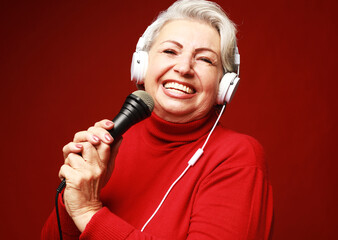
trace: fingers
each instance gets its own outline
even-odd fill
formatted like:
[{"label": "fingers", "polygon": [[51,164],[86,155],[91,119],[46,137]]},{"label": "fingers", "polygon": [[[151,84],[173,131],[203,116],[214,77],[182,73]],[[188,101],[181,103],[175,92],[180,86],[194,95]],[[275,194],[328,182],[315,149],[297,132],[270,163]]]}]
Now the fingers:
[{"label": "fingers", "polygon": [[[82,145],[75,143],[79,143],[88,142],[97,147],[103,157],[107,152],[107,145],[108,145],[112,144],[114,140],[111,136],[108,131],[109,130],[113,128],[114,124],[112,121],[106,119],[95,123],[93,127],[90,127],[87,131],[83,131],[77,132],[74,136],[73,143],[68,143],[68,144],[64,146],[63,151],[64,158],[66,159],[69,153],[73,152],[74,153],[81,153],[83,149],[82,150]],[[99,146],[102,145],[104,146]]]},{"label": "fingers", "polygon": [[[86,162],[90,164],[99,166],[100,168],[105,169],[109,163],[111,151],[111,147],[112,148],[116,149],[120,144],[112,144],[114,140],[109,133],[108,130],[113,128],[114,124],[112,121],[106,119],[95,123],[94,126],[90,127],[87,131],[80,131],[74,135],[74,141],[67,144],[63,147],[63,155],[65,160],[65,164],[75,169],[79,169],[84,167],[82,162]],[[118,152],[115,150],[113,150],[113,152]]]},{"label": "fingers", "polygon": [[102,141],[109,144],[114,140],[110,137],[110,138],[105,137],[106,132],[103,132],[107,130],[101,129],[97,129],[93,127],[91,127],[86,131],[82,131],[78,132],[74,135],[73,142],[79,143],[84,142],[89,142],[94,145],[97,145]]},{"label": "fingers", "polygon": [[69,166],[73,168],[74,169],[80,169],[85,168],[85,160],[79,155],[74,153],[70,153],[66,159],[65,160],[64,164]]},{"label": "fingers", "polygon": [[68,182],[68,181],[70,177],[70,176],[74,176],[73,177],[77,175],[77,171],[70,166],[65,164],[63,165],[62,165],[59,172],[59,176],[60,180],[65,179],[66,179],[67,184]]},{"label": "fingers", "polygon": [[69,164],[69,161],[73,159],[77,156],[83,158],[84,161],[88,161],[90,163],[96,163],[101,167],[102,167],[108,164],[110,157],[111,149],[111,145],[103,143],[99,144],[100,145],[95,146],[88,142],[78,143],[71,142],[69,143],[63,147],[63,155],[66,164]]},{"label": "fingers", "polygon": [[111,144],[112,143],[114,139],[111,136],[108,131],[109,130],[113,128],[114,124],[112,121],[106,119],[95,123],[94,126],[89,128],[88,131],[94,133],[92,134],[96,134],[103,142],[107,144]]},{"label": "fingers", "polygon": [[83,148],[83,145],[79,143],[69,142],[71,143],[69,143],[63,147],[63,153],[64,159],[66,159],[70,153],[81,153]]},{"label": "fingers", "polygon": [[101,141],[107,144],[111,144],[113,141],[113,139],[109,133],[108,130],[112,129],[114,125],[112,121],[108,120],[105,119],[95,123],[94,126],[90,127],[87,131],[82,131],[75,134],[74,137],[73,141],[76,142],[83,142],[87,141],[94,145],[100,144],[100,140]]},{"label": "fingers", "polygon": [[92,170],[87,168],[85,168],[80,171],[77,170],[68,165],[65,164],[61,166],[59,173],[59,177],[61,180],[64,179],[66,180],[66,190],[74,189],[82,192],[90,186],[92,185],[90,182],[96,181]]},{"label": "fingers", "polygon": [[[101,165],[103,165],[103,161],[101,159],[97,149],[91,144],[87,142],[83,143],[80,143],[83,145],[82,156],[83,159],[90,164],[96,164],[100,166],[101,167],[105,167]],[[100,145],[101,147],[101,144]]]},{"label": "fingers", "polygon": [[[85,174],[97,177],[103,172],[105,171],[106,167],[104,163],[101,160],[95,147],[87,142],[82,144],[82,155],[74,153],[69,153],[65,160],[64,164],[61,168],[59,175],[60,178],[73,178],[70,174],[74,174],[74,171],[81,175]],[[67,146],[72,147],[72,143]]]},{"label": "fingers", "polygon": [[[98,137],[100,141],[101,141],[107,144],[111,144],[112,143],[114,139],[112,137],[106,129],[99,127],[94,127],[96,126],[88,128],[88,133],[91,134],[92,134]],[[76,141],[75,138],[74,140]]]},{"label": "fingers", "polygon": [[102,120],[98,122],[97,122],[93,125],[96,127],[101,127],[105,129],[109,130],[113,128],[114,124],[112,121],[105,119],[103,120]]}]

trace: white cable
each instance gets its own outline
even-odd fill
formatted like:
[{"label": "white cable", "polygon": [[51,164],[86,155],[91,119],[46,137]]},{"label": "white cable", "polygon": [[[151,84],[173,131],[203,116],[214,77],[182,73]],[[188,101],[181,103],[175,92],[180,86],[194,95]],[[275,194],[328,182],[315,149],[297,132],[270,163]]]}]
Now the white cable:
[{"label": "white cable", "polygon": [[175,181],[170,187],[168,190],[160,203],[157,208],[152,215],[144,225],[141,230],[142,233],[143,231],[148,224],[156,214],[169,194],[172,189],[176,184],[184,175],[190,167],[190,165],[187,166],[187,167],[182,173]]},{"label": "white cable", "polygon": [[203,146],[202,145],[202,149],[203,151],[206,144],[209,140],[210,137],[218,123],[220,119],[220,118],[222,115],[226,106],[226,105],[225,103],[222,107],[221,111],[215,123],[208,136]]},{"label": "white cable", "polygon": [[178,181],[183,177],[190,167],[192,167],[197,161],[203,153],[203,150],[209,140],[210,137],[221,117],[224,111],[226,104],[224,104],[218,117],[213,127],[209,133],[207,138],[202,148],[199,148],[191,158],[188,163],[188,165],[178,178],[174,181],[162,199],[160,203],[152,215],[147,221],[144,225],[141,230],[142,233],[146,227],[156,214],[163,204],[169,194]]}]

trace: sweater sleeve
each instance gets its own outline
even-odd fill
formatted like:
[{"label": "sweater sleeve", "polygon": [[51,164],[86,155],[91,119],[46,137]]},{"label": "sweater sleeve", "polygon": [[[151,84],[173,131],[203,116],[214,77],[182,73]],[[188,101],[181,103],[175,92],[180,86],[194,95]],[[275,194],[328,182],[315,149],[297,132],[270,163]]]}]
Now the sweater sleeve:
[{"label": "sweater sleeve", "polygon": [[[66,211],[64,203],[63,203],[61,195],[60,195],[58,200],[59,210],[60,219],[63,237],[64,240],[72,240],[79,239],[80,233],[73,221]],[[59,233],[56,215],[56,212],[55,207],[54,209],[48,218],[43,227],[41,234],[41,240],[44,240],[59,239]]]},{"label": "sweater sleeve", "polygon": [[128,223],[111,212],[108,208],[104,207],[92,217],[91,221],[87,225],[84,231],[80,236],[80,240],[125,240],[129,239],[148,240],[155,240],[159,238],[157,238],[142,232],[138,230]]},{"label": "sweater sleeve", "polygon": [[[266,171],[263,164],[262,150],[260,146],[256,141],[242,148],[228,159],[218,166],[204,179],[199,188],[195,200],[191,216],[190,226],[188,236],[188,240],[199,239],[241,239],[245,240],[264,239],[268,239],[269,235],[273,212],[272,207],[272,193],[271,186],[268,180]],[[246,162],[242,165],[237,163],[243,163],[243,158]]]}]

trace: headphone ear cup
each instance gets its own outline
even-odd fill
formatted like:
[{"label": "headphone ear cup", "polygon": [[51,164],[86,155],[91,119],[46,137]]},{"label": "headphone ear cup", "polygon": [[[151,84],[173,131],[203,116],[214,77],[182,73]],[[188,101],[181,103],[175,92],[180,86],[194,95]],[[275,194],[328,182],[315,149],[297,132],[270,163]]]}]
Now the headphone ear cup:
[{"label": "headphone ear cup", "polygon": [[222,105],[225,103],[229,103],[232,99],[237,89],[239,82],[240,79],[236,73],[231,72],[224,74],[224,75],[221,80],[219,86],[219,90],[217,96],[217,104]]},{"label": "headphone ear cup", "polygon": [[225,101],[226,103],[230,103],[235,94],[235,92],[236,92],[239,85],[240,79],[236,73],[236,77],[233,80],[229,87],[229,88],[225,97]]},{"label": "headphone ear cup", "polygon": [[131,65],[131,80],[135,82],[137,84],[143,84],[148,65],[148,53],[144,51],[138,51],[134,52]]}]

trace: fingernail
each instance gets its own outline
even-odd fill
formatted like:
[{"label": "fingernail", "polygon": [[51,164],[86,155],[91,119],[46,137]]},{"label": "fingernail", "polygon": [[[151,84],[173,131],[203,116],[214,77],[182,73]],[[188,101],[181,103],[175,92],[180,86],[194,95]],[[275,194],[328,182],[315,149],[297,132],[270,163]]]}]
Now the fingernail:
[{"label": "fingernail", "polygon": [[110,127],[114,124],[110,121],[106,121],[105,124],[107,127]]},{"label": "fingernail", "polygon": [[100,139],[96,136],[94,136],[92,137],[95,142],[98,142],[99,140]]},{"label": "fingernail", "polygon": [[81,149],[82,147],[82,145],[80,144],[76,144],[75,147]]},{"label": "fingernail", "polygon": [[105,134],[105,138],[107,141],[111,141],[112,139],[112,138],[109,134]]}]

